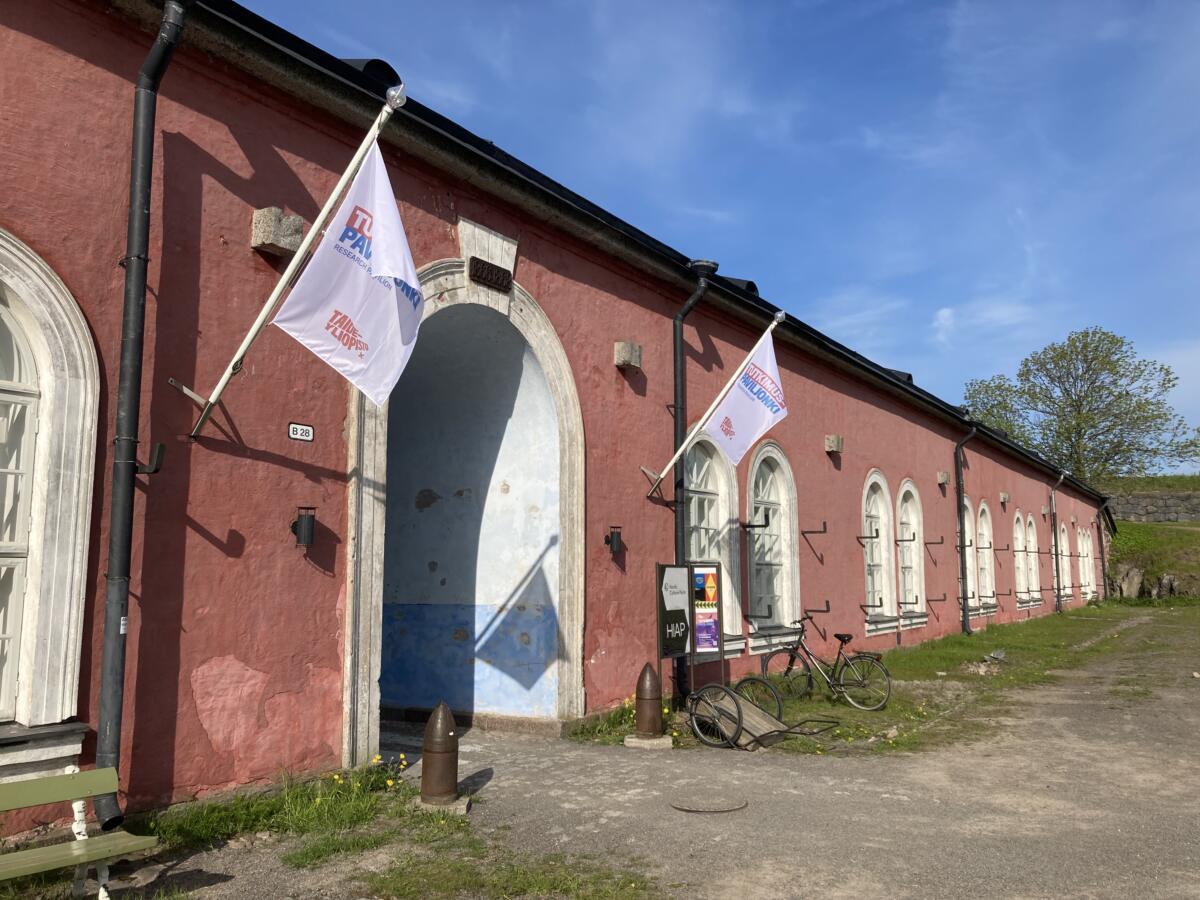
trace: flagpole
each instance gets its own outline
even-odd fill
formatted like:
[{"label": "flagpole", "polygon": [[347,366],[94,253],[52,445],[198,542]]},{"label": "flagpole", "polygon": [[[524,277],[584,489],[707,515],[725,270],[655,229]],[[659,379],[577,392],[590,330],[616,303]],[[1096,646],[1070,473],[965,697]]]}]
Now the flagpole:
[{"label": "flagpole", "polygon": [[312,224],[269,297],[202,409],[189,437],[195,439],[210,416],[233,375],[238,371],[244,358],[250,347],[268,323],[284,294],[303,264],[312,246],[321,235],[340,198],[357,172],[385,124],[391,116],[406,100],[404,84],[387,89],[386,101],[317,217]]},{"label": "flagpole", "polygon": [[697,434],[698,434],[741,376],[760,347],[771,335],[776,326],[785,318],[785,312],[781,309],[775,315],[773,320],[702,416],[688,433],[683,442],[652,484],[646,496],[651,497]]}]

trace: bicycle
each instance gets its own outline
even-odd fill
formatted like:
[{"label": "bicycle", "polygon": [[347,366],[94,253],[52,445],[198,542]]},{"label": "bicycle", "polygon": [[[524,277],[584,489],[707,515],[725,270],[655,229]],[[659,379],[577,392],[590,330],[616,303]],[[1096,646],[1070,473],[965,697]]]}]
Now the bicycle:
[{"label": "bicycle", "polygon": [[843,698],[853,707],[870,711],[882,709],[890,699],[891,677],[878,654],[864,652],[848,655],[844,650],[853,638],[852,634],[834,633],[839,643],[837,658],[832,662],[821,659],[811,651],[805,641],[807,622],[815,622],[811,614],[806,614],[791,624],[800,625],[795,644],[773,651],[762,659],[762,676],[776,687],[783,699],[801,699],[811,692],[815,682],[813,670],[820,674],[835,699]]}]

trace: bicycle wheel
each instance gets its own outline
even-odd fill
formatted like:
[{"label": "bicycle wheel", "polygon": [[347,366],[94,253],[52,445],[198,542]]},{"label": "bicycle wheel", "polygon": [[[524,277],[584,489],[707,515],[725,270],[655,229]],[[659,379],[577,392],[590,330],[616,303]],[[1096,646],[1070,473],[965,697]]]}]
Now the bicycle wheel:
[{"label": "bicycle wheel", "polygon": [[758,676],[747,676],[736,683],[733,690],[738,694],[776,718],[781,719],[783,715],[783,701],[779,691],[770,681]]},{"label": "bicycle wheel", "polygon": [[738,697],[731,689],[719,684],[709,684],[690,694],[688,701],[688,712],[692,729],[700,743],[713,747],[734,747],[742,731],[742,711]]},{"label": "bicycle wheel", "polygon": [[806,658],[793,652],[788,648],[782,648],[768,654],[762,658],[762,672],[764,677],[775,686],[783,699],[799,699],[808,695],[813,689],[814,681],[810,666]]},{"label": "bicycle wheel", "polygon": [[891,686],[890,676],[882,662],[872,656],[862,655],[848,657],[838,674],[839,691],[852,706],[865,710],[878,710],[883,708],[890,698]]}]

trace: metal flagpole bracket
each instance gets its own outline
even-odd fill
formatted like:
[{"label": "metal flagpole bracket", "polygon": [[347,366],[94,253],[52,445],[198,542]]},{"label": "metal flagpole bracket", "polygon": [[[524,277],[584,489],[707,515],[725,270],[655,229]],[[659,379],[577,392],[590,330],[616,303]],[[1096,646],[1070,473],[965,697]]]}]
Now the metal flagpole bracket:
[{"label": "metal flagpole bracket", "polygon": [[189,435],[194,440],[213,412],[230,380],[242,367],[245,356],[253,343],[266,326],[306,261],[312,248],[323,233],[329,219],[391,115],[407,102],[405,86],[401,83],[387,90],[384,103],[320,212],[309,228],[302,241],[244,339],[209,397],[197,399],[199,395],[172,379],[170,383],[199,405],[201,412]]},{"label": "metal flagpole bracket", "polygon": [[207,402],[205,398],[196,393],[187,386],[178,381],[172,377],[168,378],[168,384],[178,390],[199,407],[203,408]]}]

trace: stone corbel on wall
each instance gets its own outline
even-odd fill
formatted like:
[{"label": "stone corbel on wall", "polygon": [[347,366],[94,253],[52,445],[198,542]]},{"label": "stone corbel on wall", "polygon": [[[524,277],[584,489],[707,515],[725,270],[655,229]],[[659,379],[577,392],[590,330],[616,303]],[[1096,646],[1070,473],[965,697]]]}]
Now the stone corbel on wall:
[{"label": "stone corbel on wall", "polygon": [[279,207],[268,207],[254,210],[252,218],[250,242],[252,248],[262,253],[285,258],[292,255],[298,250],[306,230],[306,221],[300,215],[285,215]]}]

